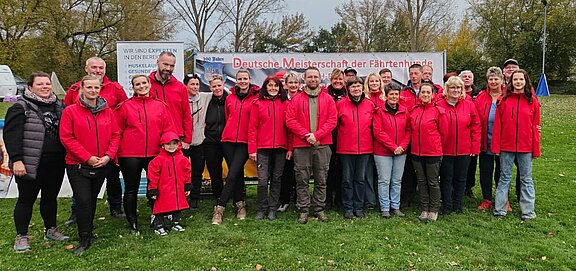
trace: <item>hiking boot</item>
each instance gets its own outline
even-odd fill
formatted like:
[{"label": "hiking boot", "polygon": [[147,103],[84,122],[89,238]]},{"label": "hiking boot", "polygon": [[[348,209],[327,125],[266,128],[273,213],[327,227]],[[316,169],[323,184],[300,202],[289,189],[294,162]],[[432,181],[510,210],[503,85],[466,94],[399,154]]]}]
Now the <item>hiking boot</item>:
[{"label": "hiking boot", "polygon": [[59,232],[56,227],[52,227],[52,228],[46,230],[45,233],[44,240],[62,241],[66,241],[69,240],[69,237]]},{"label": "hiking boot", "polygon": [[365,216],[363,210],[357,210],[353,212],[356,217],[359,218],[364,218]]},{"label": "hiking boot", "polygon": [[126,216],[122,211],[121,209],[115,209],[111,208],[110,211],[111,216],[115,218],[125,218]]},{"label": "hiking boot", "polygon": [[344,219],[353,219],[354,217],[354,215],[352,211],[345,211],[344,214]]},{"label": "hiking boot", "polygon": [[477,209],[480,210],[488,210],[492,205],[492,201],[486,199],[484,200],[483,200],[481,204],[477,206]]},{"label": "hiking boot", "polygon": [[328,218],[323,211],[318,212],[314,213],[314,217],[315,217],[322,222],[327,222],[328,220]]},{"label": "hiking boot", "polygon": [[219,206],[214,206],[214,211],[212,219],[212,224],[215,225],[220,225],[222,222],[222,218],[225,207]]},{"label": "hiking boot", "polygon": [[381,213],[381,217],[384,219],[388,219],[391,218],[391,215],[389,211],[384,211]]},{"label": "hiking boot", "polygon": [[246,206],[245,201],[240,201],[236,203],[237,211],[237,216],[236,214],[237,219],[242,220],[244,220],[245,219],[247,214],[246,210]]},{"label": "hiking boot", "polygon": [[438,218],[438,212],[429,212],[427,218],[428,221],[436,221]]},{"label": "hiking boot", "polygon": [[452,210],[447,208],[446,208],[442,210],[441,215],[446,216],[450,215],[452,212]]},{"label": "hiking boot", "polygon": [[280,212],[284,212],[288,209],[289,205],[290,204],[282,204],[278,207],[277,211]]},{"label": "hiking boot", "polygon": [[428,212],[426,211],[422,211],[421,215],[418,218],[422,221],[426,221],[428,218]]},{"label": "hiking boot", "polygon": [[302,224],[306,224],[308,220],[308,213],[306,212],[302,212],[299,214],[298,223]]},{"label": "hiking boot", "polygon": [[73,254],[76,255],[82,254],[84,252],[89,248],[91,247],[92,241],[92,233],[82,233],[80,236],[80,241],[78,247],[77,247],[73,250]]},{"label": "hiking boot", "polygon": [[509,200],[506,204],[507,212],[512,212],[513,211],[510,205],[510,204]]},{"label": "hiking boot", "polygon": [[398,209],[394,209],[392,210],[395,216],[399,217],[403,217],[406,215]]},{"label": "hiking boot", "polygon": [[13,248],[16,253],[24,253],[30,251],[31,248],[29,244],[29,240],[27,235],[17,235],[16,238]]},{"label": "hiking boot", "polygon": [[178,232],[184,232],[185,230],[185,228],[179,224],[176,224],[172,226],[172,230]]},{"label": "hiking boot", "polygon": [[271,211],[268,212],[268,216],[267,216],[270,221],[272,221],[276,219],[277,218],[276,211],[271,210]]},{"label": "hiking boot", "polygon": [[153,231],[158,235],[161,236],[165,236],[169,233],[162,227],[158,228]]},{"label": "hiking boot", "polygon": [[255,220],[263,220],[265,216],[265,213],[262,211],[257,211],[255,218]]}]

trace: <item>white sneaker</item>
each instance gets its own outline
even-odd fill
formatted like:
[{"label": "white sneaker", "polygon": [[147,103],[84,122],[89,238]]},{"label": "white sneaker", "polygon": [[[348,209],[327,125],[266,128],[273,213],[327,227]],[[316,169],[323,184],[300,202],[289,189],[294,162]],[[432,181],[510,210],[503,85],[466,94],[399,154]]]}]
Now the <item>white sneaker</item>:
[{"label": "white sneaker", "polygon": [[172,230],[179,232],[184,232],[185,230],[185,228],[178,224],[177,224],[173,226],[172,225]]},{"label": "white sneaker", "polygon": [[165,230],[164,228],[157,228],[159,229],[155,229],[154,232],[159,235],[162,236],[166,236],[168,234]]},{"label": "white sneaker", "polygon": [[277,211],[280,212],[284,212],[288,209],[289,205],[290,204],[282,204],[278,207]]}]

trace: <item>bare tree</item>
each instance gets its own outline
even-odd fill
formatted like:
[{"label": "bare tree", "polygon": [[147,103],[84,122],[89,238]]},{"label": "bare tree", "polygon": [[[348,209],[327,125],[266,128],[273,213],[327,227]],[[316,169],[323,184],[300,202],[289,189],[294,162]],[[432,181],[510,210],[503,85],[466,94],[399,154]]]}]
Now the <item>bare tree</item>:
[{"label": "bare tree", "polygon": [[453,0],[402,0],[396,2],[398,11],[397,16],[407,24],[409,29],[410,51],[423,51],[432,48],[436,38],[443,32],[449,28],[452,20],[450,16],[452,13],[451,5]]},{"label": "bare tree", "polygon": [[249,46],[250,39],[253,34],[251,30],[256,26],[257,20],[266,14],[273,14],[278,12],[283,8],[284,0],[222,0],[221,3],[220,8],[229,25],[229,32],[233,38],[232,43],[235,52],[246,51]]},{"label": "bare tree", "polygon": [[309,31],[309,24],[302,12],[291,15],[284,15],[279,23],[274,22],[270,20],[258,21],[257,26],[253,29],[254,34],[250,48],[254,51],[259,52],[302,52],[311,42],[314,35],[313,31]]},{"label": "bare tree", "polygon": [[391,0],[367,0],[355,1],[351,0],[347,3],[345,3],[335,9],[340,18],[340,22],[344,23],[349,30],[349,34],[355,37],[357,41],[357,50],[363,52],[371,51],[374,50],[376,38],[385,31],[385,27],[390,24],[392,17],[392,13],[389,11],[392,9],[393,5]]},{"label": "bare tree", "polygon": [[173,7],[174,11],[186,26],[194,35],[200,52],[205,52],[207,45],[226,21],[220,9],[222,1],[218,0],[169,0],[168,3]]}]

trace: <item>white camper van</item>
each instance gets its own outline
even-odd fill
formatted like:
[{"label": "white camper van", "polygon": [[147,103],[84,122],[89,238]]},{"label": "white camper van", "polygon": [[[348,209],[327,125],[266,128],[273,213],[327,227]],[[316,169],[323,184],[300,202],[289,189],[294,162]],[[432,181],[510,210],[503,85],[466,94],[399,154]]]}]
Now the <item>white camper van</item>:
[{"label": "white camper van", "polygon": [[10,68],[6,65],[0,65],[0,99],[4,99],[5,96],[15,96],[17,93],[17,86],[14,77]]}]

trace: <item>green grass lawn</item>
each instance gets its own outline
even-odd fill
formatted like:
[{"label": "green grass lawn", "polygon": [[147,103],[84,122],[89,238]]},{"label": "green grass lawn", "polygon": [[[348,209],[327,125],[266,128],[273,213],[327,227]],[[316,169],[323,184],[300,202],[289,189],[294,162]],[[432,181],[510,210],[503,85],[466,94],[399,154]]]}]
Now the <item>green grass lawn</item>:
[{"label": "green grass lawn", "polygon": [[[37,205],[30,228],[33,251],[25,254],[15,254],[12,250],[15,235],[12,218],[12,212],[15,201],[11,199],[0,200],[0,265],[0,270],[254,270],[261,266],[263,270],[556,270],[576,270],[576,210],[573,206],[576,196],[576,154],[574,109],[576,96],[553,96],[542,99],[542,140],[543,158],[534,161],[534,175],[536,190],[536,220],[524,223],[520,221],[518,203],[512,199],[513,212],[503,219],[496,219],[488,212],[479,212],[474,208],[481,200],[466,199],[466,208],[463,214],[440,218],[437,222],[424,224],[418,221],[419,208],[415,207],[406,210],[407,217],[381,220],[377,211],[369,211],[363,220],[344,221],[338,212],[327,212],[331,219],[327,224],[312,220],[306,225],[297,224],[294,209],[280,215],[277,221],[255,221],[255,188],[248,189],[249,218],[242,222],[233,218],[233,208],[226,210],[224,223],[220,226],[210,225],[211,201],[203,201],[198,211],[184,212],[186,233],[171,233],[165,237],[156,236],[148,227],[142,226],[142,236],[127,235],[126,221],[110,218],[105,201],[100,200],[95,223],[98,241],[82,256],[74,256],[64,246],[75,242],[43,242],[42,222]],[[69,214],[70,199],[61,199],[58,222],[63,223]],[[145,226],[150,210],[140,201],[140,223]],[[75,227],[62,227],[62,231],[77,239]],[[480,189],[478,184],[474,191],[480,196]]]}]

